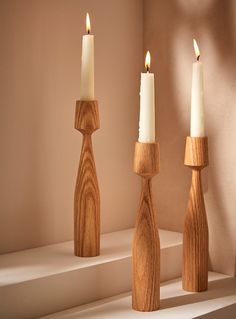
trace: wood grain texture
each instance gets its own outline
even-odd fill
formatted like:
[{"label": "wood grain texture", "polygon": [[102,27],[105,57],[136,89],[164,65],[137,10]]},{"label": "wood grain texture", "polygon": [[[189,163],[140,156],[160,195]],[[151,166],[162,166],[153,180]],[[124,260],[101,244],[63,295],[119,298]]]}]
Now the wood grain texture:
[{"label": "wood grain texture", "polygon": [[144,143],[136,142],[135,146],[134,159],[134,172],[139,175],[145,177],[152,177],[158,173],[159,171],[159,144],[157,143]]},{"label": "wood grain texture", "polygon": [[185,157],[184,162],[185,165],[190,167],[199,168],[201,169],[208,165],[208,141],[207,137],[192,137],[188,136],[186,139]]},{"label": "wood grain texture", "polygon": [[132,308],[138,311],[145,311],[147,312],[159,309],[160,303],[160,245],[157,221],[157,215],[153,205],[151,185],[151,178],[158,172],[159,164],[159,158],[158,143],[136,143],[135,149],[134,170],[137,174],[141,176],[142,183],[139,208],[136,220],[132,251]]},{"label": "wood grain texture", "polygon": [[83,135],[83,140],[79,166],[74,197],[74,252],[76,256],[85,257],[93,257],[99,255],[100,251],[100,196],[92,145],[92,140],[91,136],[92,132],[99,128],[98,105],[96,101],[77,101],[76,107],[75,126]]},{"label": "wood grain texture", "polygon": [[188,137],[186,142],[185,165],[189,166],[192,170],[192,178],[188,204],[183,237],[183,289],[187,291],[198,292],[207,290],[208,286],[208,261],[209,241],[207,217],[205,207],[201,179],[201,169],[208,164],[207,145],[207,137],[199,138],[192,138]]},{"label": "wood grain texture", "polygon": [[91,134],[96,130],[100,128],[99,115],[98,106],[98,102],[96,101],[78,101],[76,102],[75,123],[75,128],[81,132],[83,134]]}]

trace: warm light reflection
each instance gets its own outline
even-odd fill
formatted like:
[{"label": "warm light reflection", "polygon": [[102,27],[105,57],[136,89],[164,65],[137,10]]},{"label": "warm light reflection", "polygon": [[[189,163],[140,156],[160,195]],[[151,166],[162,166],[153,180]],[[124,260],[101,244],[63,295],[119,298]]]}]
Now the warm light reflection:
[{"label": "warm light reflection", "polygon": [[91,31],[91,29],[90,18],[88,12],[86,15],[86,30],[89,35]]},{"label": "warm light reflection", "polygon": [[195,53],[197,60],[198,61],[200,57],[200,51],[196,40],[194,38],[193,40],[193,44]]},{"label": "warm light reflection", "polygon": [[150,69],[151,59],[150,53],[151,52],[147,51],[145,61],[145,67],[147,71],[148,73]]}]

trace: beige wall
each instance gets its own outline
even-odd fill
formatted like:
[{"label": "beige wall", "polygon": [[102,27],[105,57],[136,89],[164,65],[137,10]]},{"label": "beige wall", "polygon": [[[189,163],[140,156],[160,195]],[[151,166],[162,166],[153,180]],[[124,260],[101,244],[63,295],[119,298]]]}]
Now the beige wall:
[{"label": "beige wall", "polygon": [[157,113],[157,130],[161,148],[161,173],[155,181],[155,187],[154,192],[158,203],[159,217],[159,225],[164,228],[182,231],[190,182],[190,170],[183,166],[183,161],[185,137],[189,132],[191,70],[194,57],[192,41],[193,36],[198,40],[202,54],[200,59],[204,62],[205,72],[205,88],[206,120],[207,134],[209,138],[209,148],[210,164],[209,168],[204,170],[204,182],[206,206],[209,221],[210,239],[210,257],[212,269],[234,275],[235,269],[236,225],[236,176],[235,172],[236,156],[235,142],[236,138],[236,37],[236,1],[232,0],[223,1],[219,0],[198,1],[170,0],[166,1],[144,0],[144,47],[152,52],[153,69],[156,76]]},{"label": "beige wall", "polygon": [[96,37],[95,50],[96,94],[100,107],[101,129],[94,134],[94,147],[101,190],[102,207],[102,231],[105,232],[132,227],[137,204],[139,186],[136,178],[132,171],[133,147],[136,138],[139,101],[139,76],[142,59],[142,0],[137,0],[85,0],[42,0],[38,1],[22,0],[0,0],[0,94],[1,98],[0,131],[1,158],[0,165],[1,174],[0,183],[0,252],[7,252],[72,239],[73,233],[73,195],[81,144],[81,134],[73,129],[74,119],[75,100],[79,98],[81,37],[85,29],[85,13],[90,12],[93,33]]},{"label": "beige wall", "polygon": [[[233,274],[235,267],[236,226],[235,211],[236,176],[235,172],[236,152],[235,142],[236,102],[236,2],[232,0],[225,1],[217,0],[200,1],[190,0],[144,0],[144,11],[141,0],[88,0],[49,0],[34,1],[0,0],[0,93],[1,99],[0,118],[1,168],[0,191],[0,252],[6,252],[71,239],[73,234],[73,194],[82,136],[73,129],[75,99],[79,99],[81,37],[84,32],[84,16],[88,10],[91,15],[93,31],[96,36],[96,95],[100,104],[101,129],[93,136],[102,200],[102,231],[106,232],[133,226],[139,191],[139,179],[132,173],[133,145],[137,135],[139,100],[139,78],[143,63],[143,37],[145,50],[150,49],[152,56],[152,68],[156,76],[157,116],[157,134],[161,147],[161,172],[154,180],[154,193],[157,206],[160,227],[182,232],[190,181],[190,170],[183,166],[184,140],[189,131],[191,68],[193,60],[192,38],[196,37],[199,43],[205,68],[206,125],[209,139],[210,167],[203,172],[206,206],[209,220],[211,264],[215,270]],[[144,12],[144,26],[141,20]]]}]

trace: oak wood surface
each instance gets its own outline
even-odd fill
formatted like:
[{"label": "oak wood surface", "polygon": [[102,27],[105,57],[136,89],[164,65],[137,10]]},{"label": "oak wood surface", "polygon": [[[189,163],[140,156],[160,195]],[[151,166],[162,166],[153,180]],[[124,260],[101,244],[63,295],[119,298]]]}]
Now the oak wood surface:
[{"label": "oak wood surface", "polygon": [[208,142],[207,137],[192,137],[188,136],[186,139],[186,143],[185,154],[184,163],[186,166],[193,167],[196,169],[201,169],[208,165]]},{"label": "oak wood surface", "polygon": [[138,311],[145,311],[147,312],[159,309],[160,303],[160,245],[157,221],[157,215],[152,201],[151,178],[158,172],[159,164],[159,158],[158,143],[136,143],[135,149],[134,166],[134,171],[141,176],[142,181],[139,207],[136,220],[132,251],[132,308]]},{"label": "oak wood surface", "polygon": [[136,142],[135,146],[134,159],[134,172],[139,175],[145,177],[152,177],[158,173],[159,171],[159,144],[157,143],[144,143]]},{"label": "oak wood surface", "polygon": [[75,128],[81,132],[83,134],[91,134],[96,130],[100,128],[99,115],[98,106],[98,102],[96,101],[78,101],[76,102],[75,123]]},{"label": "oak wood surface", "polygon": [[183,289],[187,291],[198,292],[207,290],[208,286],[208,251],[209,241],[207,217],[205,207],[201,179],[201,169],[208,165],[207,142],[207,137],[195,138],[188,137],[186,142],[185,165],[189,166],[192,170],[192,178],[186,215],[184,228],[183,239]]},{"label": "oak wood surface", "polygon": [[99,126],[98,105],[96,101],[77,101],[76,105],[75,128],[79,130],[83,135],[83,139],[79,165],[74,196],[74,252],[76,256],[85,257],[93,257],[99,255],[100,251],[100,196],[97,176],[93,151],[91,134],[100,127]]}]

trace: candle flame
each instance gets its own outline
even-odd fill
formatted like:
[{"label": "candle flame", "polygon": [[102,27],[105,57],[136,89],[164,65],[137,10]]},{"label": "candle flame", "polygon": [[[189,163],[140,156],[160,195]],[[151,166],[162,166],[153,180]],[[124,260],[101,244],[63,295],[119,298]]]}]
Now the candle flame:
[{"label": "candle flame", "polygon": [[91,29],[90,18],[88,12],[86,15],[86,30],[89,35],[91,31]]},{"label": "candle flame", "polygon": [[149,51],[147,51],[145,61],[145,67],[147,71],[148,73],[150,69],[151,60],[151,56]]},{"label": "candle flame", "polygon": [[199,61],[200,55],[200,51],[196,40],[194,38],[193,40],[193,44],[195,53],[197,60],[198,61]]}]

